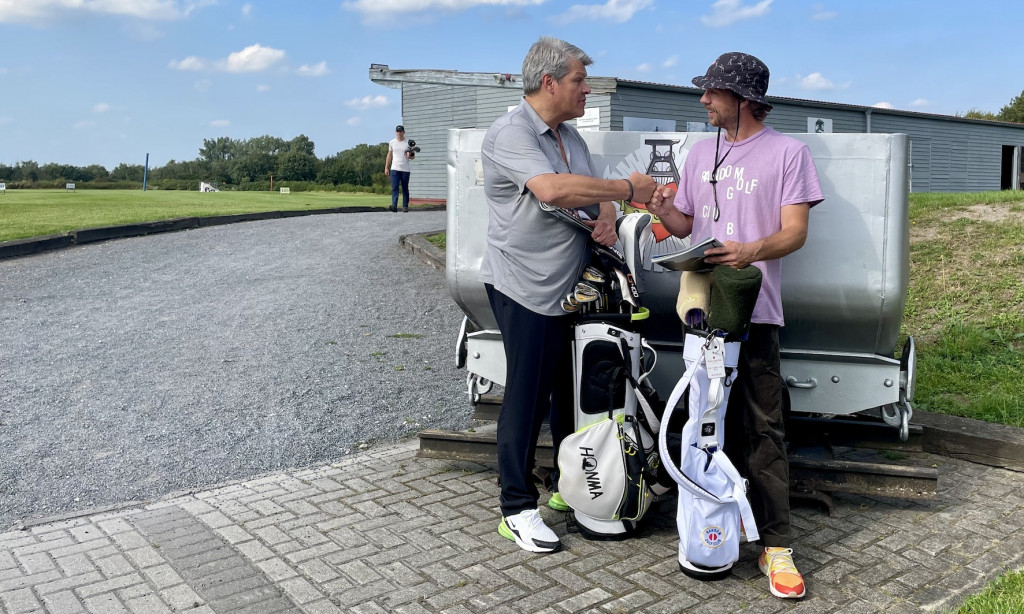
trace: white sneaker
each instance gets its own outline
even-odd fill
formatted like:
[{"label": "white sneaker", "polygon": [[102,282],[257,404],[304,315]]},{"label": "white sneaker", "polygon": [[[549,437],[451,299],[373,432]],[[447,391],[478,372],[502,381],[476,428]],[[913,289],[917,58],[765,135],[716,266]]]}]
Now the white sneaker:
[{"label": "white sneaker", "polygon": [[514,541],[523,549],[532,552],[541,553],[556,552],[561,548],[561,544],[557,536],[542,520],[537,509],[530,509],[511,516],[503,517],[497,529],[500,535]]}]

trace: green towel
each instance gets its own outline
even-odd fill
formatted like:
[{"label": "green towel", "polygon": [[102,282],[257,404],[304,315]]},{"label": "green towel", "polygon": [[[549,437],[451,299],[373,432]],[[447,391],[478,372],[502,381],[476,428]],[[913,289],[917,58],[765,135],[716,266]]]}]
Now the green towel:
[{"label": "green towel", "polygon": [[710,307],[708,319],[711,328],[725,331],[733,338],[745,340],[748,333],[752,314],[759,294],[762,278],[761,272],[756,266],[749,266],[739,269],[717,264],[712,271],[712,285]]}]

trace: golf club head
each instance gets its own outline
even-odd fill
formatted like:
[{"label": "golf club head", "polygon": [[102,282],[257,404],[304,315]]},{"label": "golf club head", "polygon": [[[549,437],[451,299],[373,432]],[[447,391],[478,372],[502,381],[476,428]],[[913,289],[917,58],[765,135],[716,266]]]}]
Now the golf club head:
[{"label": "golf club head", "polygon": [[653,217],[647,212],[635,212],[620,217],[616,222],[616,228],[626,266],[634,278],[638,291],[642,293],[645,289],[644,271],[651,267],[651,254],[655,243],[651,225]]},{"label": "golf club head", "polygon": [[628,274],[617,268],[612,269],[616,277],[623,299],[635,308],[639,307],[639,292],[631,275]]}]

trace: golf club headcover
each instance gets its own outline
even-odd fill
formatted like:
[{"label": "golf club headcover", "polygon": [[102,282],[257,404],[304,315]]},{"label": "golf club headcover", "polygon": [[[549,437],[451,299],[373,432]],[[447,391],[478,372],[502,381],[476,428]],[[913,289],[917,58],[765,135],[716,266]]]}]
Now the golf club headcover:
[{"label": "golf club headcover", "polygon": [[636,283],[638,291],[642,293],[646,290],[645,285],[644,272],[651,268],[651,252],[655,243],[651,226],[653,218],[648,212],[635,212],[619,217],[616,221],[616,231],[626,264]]},{"label": "golf club headcover", "polygon": [[680,276],[680,286],[676,304],[677,315],[687,327],[697,327],[705,321],[711,305],[711,285],[712,281],[710,272],[697,272],[683,271]]},{"label": "golf club headcover", "polygon": [[712,284],[708,318],[711,328],[725,331],[734,339],[745,340],[749,330],[752,313],[758,297],[762,280],[761,270],[751,265],[739,269],[717,264],[711,271]]}]

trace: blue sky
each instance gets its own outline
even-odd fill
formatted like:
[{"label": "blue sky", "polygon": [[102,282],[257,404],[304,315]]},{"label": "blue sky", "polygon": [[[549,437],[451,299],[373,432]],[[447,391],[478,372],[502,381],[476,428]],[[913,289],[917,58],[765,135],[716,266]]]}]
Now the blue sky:
[{"label": "blue sky", "polygon": [[142,164],[148,152],[151,166],[196,158],[204,138],[246,139],[267,134],[288,140],[302,133],[312,139],[321,158],[362,143],[386,142],[401,119],[400,92],[372,83],[367,76],[370,63],[388,64],[392,69],[443,69],[473,72],[519,72],[523,55],[538,35],[553,35],[579,45],[596,60],[589,74],[687,86],[721,52],[737,50],[757,54],[773,71],[768,94],[944,114],[961,114],[973,108],[996,112],[1024,89],[1020,2],[883,1],[703,0],[0,0],[0,163],[28,160],[86,165]]}]

